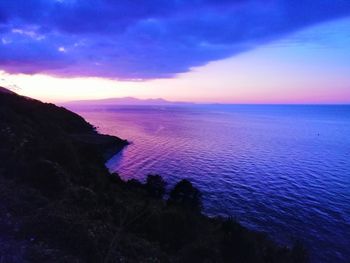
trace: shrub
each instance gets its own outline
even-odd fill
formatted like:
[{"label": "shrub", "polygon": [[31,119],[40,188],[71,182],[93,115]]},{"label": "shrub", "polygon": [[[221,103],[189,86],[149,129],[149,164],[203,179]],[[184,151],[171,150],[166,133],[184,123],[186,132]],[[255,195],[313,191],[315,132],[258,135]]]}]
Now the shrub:
[{"label": "shrub", "polygon": [[133,179],[128,180],[126,183],[126,185],[130,187],[130,188],[137,189],[144,189],[144,185],[139,181],[133,178]]},{"label": "shrub", "polygon": [[161,214],[160,219],[160,232],[159,234],[160,238],[160,242],[165,249],[169,249],[171,251],[176,251],[186,245],[191,243],[195,240],[198,235],[198,222],[196,217],[192,217],[190,213],[186,213],[181,209],[173,208],[167,210]]},{"label": "shrub", "polygon": [[108,178],[112,184],[122,184],[123,182],[123,181],[118,173],[114,172],[115,173],[108,174]]},{"label": "shrub", "polygon": [[151,174],[147,176],[146,185],[146,189],[150,196],[156,198],[161,198],[164,196],[165,192],[166,183],[163,178],[159,175],[151,175]]},{"label": "shrub", "polygon": [[199,190],[193,186],[191,182],[185,179],[184,179],[175,185],[175,187],[171,190],[169,198],[167,203],[171,206],[173,205],[180,206],[186,209],[188,209],[194,211],[200,211],[202,206],[201,199],[201,194]]},{"label": "shrub", "polygon": [[24,173],[23,179],[25,183],[38,190],[45,196],[50,198],[55,199],[59,198],[64,192],[68,184],[67,176],[62,168],[56,163],[46,160],[39,160],[32,163],[27,169]]},{"label": "shrub", "polygon": [[291,251],[292,255],[292,258],[294,262],[302,263],[307,262],[309,262],[308,254],[307,251],[303,245],[302,242],[298,241],[296,241],[293,246]]}]

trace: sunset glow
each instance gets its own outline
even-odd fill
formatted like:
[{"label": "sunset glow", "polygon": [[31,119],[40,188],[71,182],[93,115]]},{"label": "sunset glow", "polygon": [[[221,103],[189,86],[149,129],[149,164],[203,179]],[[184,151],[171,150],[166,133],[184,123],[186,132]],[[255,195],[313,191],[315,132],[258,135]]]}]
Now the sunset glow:
[{"label": "sunset glow", "polygon": [[350,249],[350,0],[6,0],[0,1],[0,263],[74,262],[89,263],[147,262],[208,263],[350,263]]},{"label": "sunset glow", "polygon": [[[146,67],[135,74],[135,78],[129,78],[119,74],[117,69],[115,76],[110,75],[97,71],[89,76],[85,73],[80,77],[70,73],[75,71],[68,62],[66,69],[61,68],[55,71],[33,58],[33,66],[14,59],[13,63],[6,62],[9,58],[3,58],[7,49],[14,45],[20,45],[28,41],[33,41],[39,45],[50,37],[38,32],[38,28],[22,26],[17,28],[13,25],[12,31],[3,35],[1,41],[2,51],[0,55],[1,85],[15,88],[18,93],[47,101],[56,102],[71,100],[132,96],[139,98],[161,98],[178,101],[233,103],[350,103],[350,49],[350,18],[345,17],[322,22],[295,29],[290,32],[286,32],[270,41],[263,41],[239,52],[232,52],[228,55],[206,58],[199,67],[194,63],[188,63],[188,69],[182,70],[175,70],[175,74],[169,74],[165,72],[151,73],[148,69],[153,66],[158,67],[157,62],[148,61]],[[57,51],[59,56],[68,56],[74,52],[57,38]],[[74,43],[74,48],[81,48],[85,46],[84,41]],[[19,63],[23,66],[16,69],[10,65],[14,66]],[[278,7],[271,5],[271,12]],[[67,63],[57,58],[58,63]],[[174,63],[169,59],[169,67]],[[36,64],[44,69],[36,69]],[[163,59],[170,58],[168,53]],[[84,70],[80,66],[76,66],[80,70]],[[60,1],[61,6],[66,1]],[[138,57],[139,63],[143,60]],[[87,72],[92,72],[90,67]]]}]

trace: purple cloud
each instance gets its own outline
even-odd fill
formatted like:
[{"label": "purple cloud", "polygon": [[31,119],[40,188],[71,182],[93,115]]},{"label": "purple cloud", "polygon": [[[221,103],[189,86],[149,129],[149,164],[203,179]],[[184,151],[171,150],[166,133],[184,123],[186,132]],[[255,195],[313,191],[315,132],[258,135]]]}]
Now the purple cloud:
[{"label": "purple cloud", "polygon": [[15,0],[0,2],[0,69],[13,73],[25,73],[29,74],[42,73],[66,76],[94,76],[124,79],[145,79],[170,77],[178,73],[188,71],[191,67],[198,66],[248,50],[302,28],[320,22],[350,15],[350,1],[340,0],[306,0],[301,3],[293,0],[249,0],[223,1],[205,0],[142,0],[124,1],[102,0]]}]

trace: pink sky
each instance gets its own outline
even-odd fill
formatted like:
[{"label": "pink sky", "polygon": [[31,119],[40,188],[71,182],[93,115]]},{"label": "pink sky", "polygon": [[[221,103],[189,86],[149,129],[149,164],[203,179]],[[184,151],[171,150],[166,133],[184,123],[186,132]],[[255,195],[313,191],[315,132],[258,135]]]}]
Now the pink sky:
[{"label": "pink sky", "polygon": [[248,52],[223,60],[209,63],[205,66],[194,68],[188,73],[178,74],[175,78],[141,81],[122,81],[100,78],[60,78],[43,75],[24,75],[8,74],[2,71],[0,74],[2,79],[0,85],[6,86],[12,84],[19,86],[18,93],[46,101],[55,102],[74,100],[132,96],[139,98],[162,98],[174,101],[212,102],[227,103],[350,103],[350,35],[348,29],[350,25],[350,18],[321,24],[290,35],[281,40],[270,43]]}]

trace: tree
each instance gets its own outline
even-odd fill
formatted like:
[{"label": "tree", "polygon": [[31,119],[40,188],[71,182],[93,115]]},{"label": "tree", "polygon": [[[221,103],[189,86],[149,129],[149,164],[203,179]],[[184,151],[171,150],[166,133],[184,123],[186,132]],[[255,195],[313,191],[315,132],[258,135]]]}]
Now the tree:
[{"label": "tree", "polygon": [[180,206],[184,208],[196,211],[200,211],[202,206],[201,199],[201,194],[199,190],[193,186],[191,182],[185,179],[184,179],[175,185],[175,187],[171,190],[170,195],[168,201],[168,205],[173,205]]},{"label": "tree", "polygon": [[159,175],[153,175],[151,174],[147,176],[146,184],[146,188],[148,192],[150,195],[151,196],[155,198],[161,198],[164,196],[166,188],[166,183],[163,178]]}]

